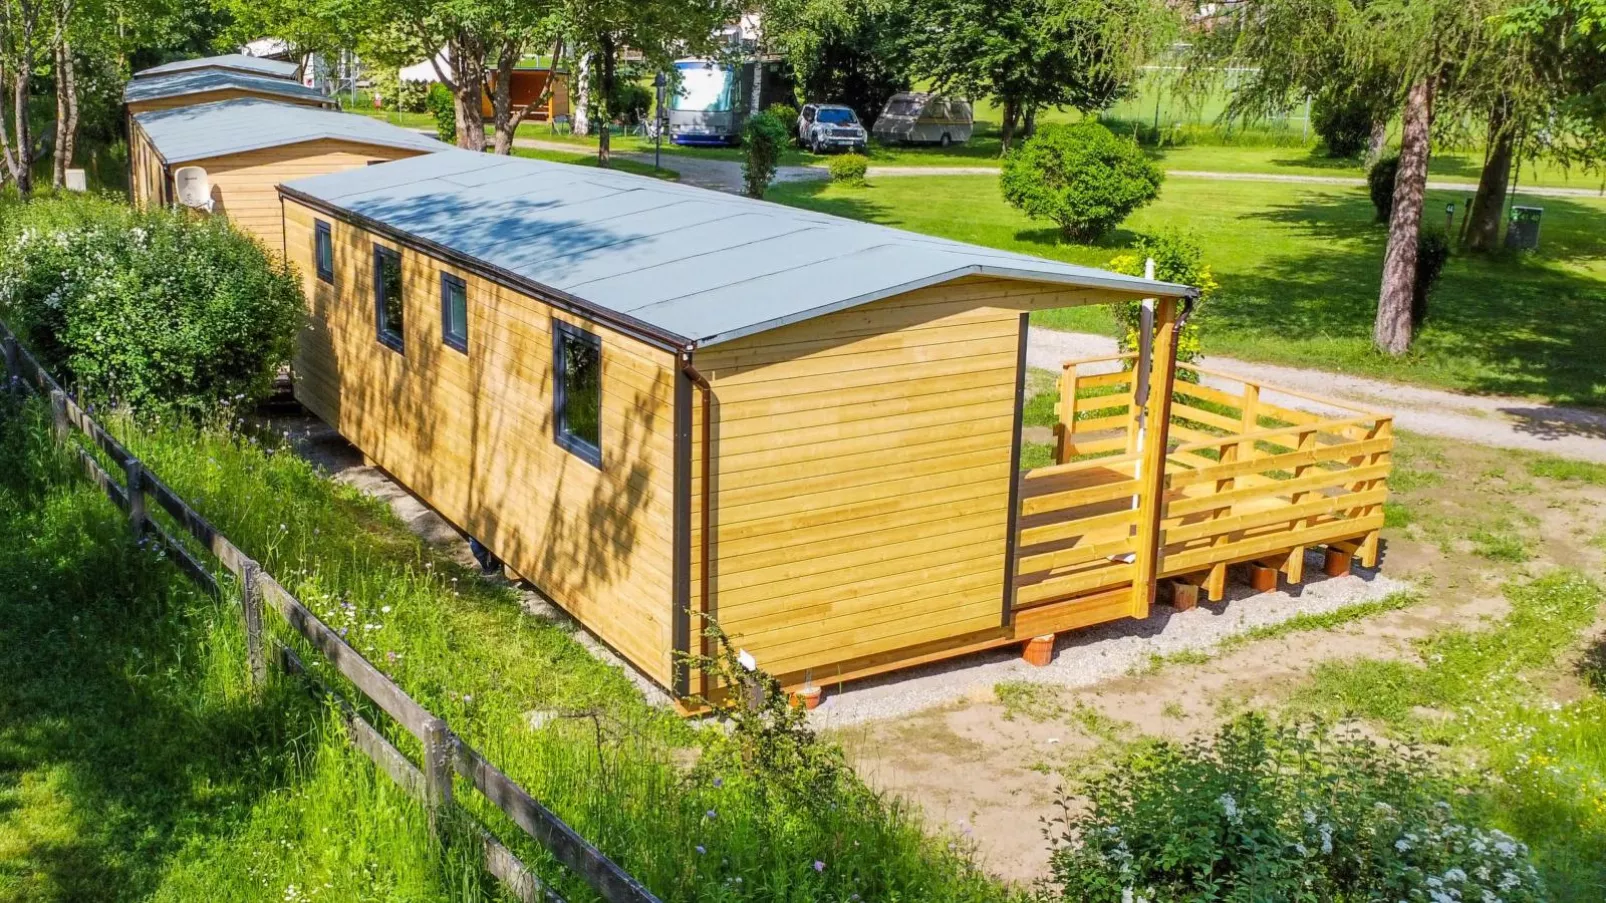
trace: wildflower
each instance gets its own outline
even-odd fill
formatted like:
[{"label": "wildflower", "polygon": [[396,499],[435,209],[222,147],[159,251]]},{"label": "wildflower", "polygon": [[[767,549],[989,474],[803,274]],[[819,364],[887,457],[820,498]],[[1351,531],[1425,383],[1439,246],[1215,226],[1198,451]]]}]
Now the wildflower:
[{"label": "wildflower", "polygon": [[699,855],[705,855],[707,851],[703,845],[698,845],[694,848]]},{"label": "wildflower", "polygon": [[823,873],[827,865],[823,861],[815,860],[813,864],[813,869],[818,873]]},{"label": "wildflower", "polygon": [[1241,819],[1241,815],[1235,799],[1231,794],[1222,794],[1218,799],[1218,803],[1220,804],[1227,819],[1234,824],[1238,823]]},{"label": "wildflower", "polygon": [[713,787],[717,789],[722,788],[724,784],[723,778],[717,776],[713,778],[712,783]]},{"label": "wildflower", "polygon": [[391,610],[391,606],[387,605],[381,607],[381,613],[388,614]]},{"label": "wildflower", "polygon": [[705,812],[705,818],[709,820],[713,820],[717,818],[717,811],[711,808]]},{"label": "wildflower", "polygon": [[1407,839],[1401,838],[1396,841],[1394,845],[1397,851],[1404,852],[1410,849],[1412,845]]}]

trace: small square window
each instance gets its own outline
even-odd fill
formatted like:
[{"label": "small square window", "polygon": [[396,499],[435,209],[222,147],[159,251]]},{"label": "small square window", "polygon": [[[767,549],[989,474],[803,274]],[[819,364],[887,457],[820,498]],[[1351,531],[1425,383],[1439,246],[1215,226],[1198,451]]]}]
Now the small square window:
[{"label": "small square window", "polygon": [[553,320],[554,330],[555,442],[595,466],[600,467],[601,361],[600,339],[595,335],[563,322]]},{"label": "small square window", "polygon": [[331,228],[327,221],[315,220],[315,266],[318,279],[332,285],[334,281],[334,265]]},{"label": "small square window", "polygon": [[375,244],[374,253],[374,283],[377,336],[380,342],[399,352],[403,351],[404,322],[403,287],[401,255],[395,250]]},{"label": "small square window", "polygon": [[443,340],[445,344],[459,351],[467,353],[468,317],[467,319],[466,283],[461,278],[447,273],[441,273],[441,311]]}]

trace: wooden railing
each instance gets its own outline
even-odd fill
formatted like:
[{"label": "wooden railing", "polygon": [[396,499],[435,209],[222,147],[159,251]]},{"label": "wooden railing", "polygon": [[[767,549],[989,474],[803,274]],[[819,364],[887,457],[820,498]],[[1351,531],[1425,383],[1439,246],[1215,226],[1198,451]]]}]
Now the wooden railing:
[{"label": "wooden railing", "polygon": [[[225,591],[217,576],[183,542],[149,514],[146,502],[151,499],[238,581],[250,676],[257,687],[267,680],[270,662],[306,679],[313,691],[334,701],[342,715],[351,743],[407,792],[426,803],[433,824],[449,809],[479,837],[486,869],[520,901],[560,903],[562,899],[489,830],[454,805],[454,771],[608,903],[659,903],[655,896],[483,756],[352,647],[179,496],[76,403],[17,341],[4,324],[0,324],[0,350],[4,357],[6,386],[37,392],[49,400],[57,440],[71,448],[85,472],[129,518],[135,536],[155,538],[184,573],[216,596]],[[423,767],[414,762],[347,702],[314,679],[293,650],[266,637],[263,627],[263,608],[274,612],[368,700],[422,744]],[[124,472],[124,484],[119,484],[97,457],[97,452]],[[74,431],[87,437],[94,451],[73,440]]]},{"label": "wooden railing", "polygon": [[1131,582],[1137,512],[1134,501],[1140,490],[1136,455],[1098,458],[1038,468],[1023,474],[1015,572],[1015,604],[1016,609]]},{"label": "wooden railing", "polygon": [[[1194,577],[1220,599],[1227,565],[1249,561],[1278,566],[1292,583],[1301,580],[1305,547],[1319,544],[1360,556],[1363,566],[1375,565],[1393,443],[1391,415],[1286,389],[1274,388],[1190,363],[1187,368],[1205,382],[1176,382],[1172,393],[1161,500],[1157,578]],[[1015,571],[1016,609],[1103,590],[1134,579],[1132,566],[1144,481],[1139,478],[1138,433],[1133,394],[1135,354],[1068,361],[1061,369],[1055,464],[1022,474]],[[1288,397],[1306,403],[1290,408]]]}]

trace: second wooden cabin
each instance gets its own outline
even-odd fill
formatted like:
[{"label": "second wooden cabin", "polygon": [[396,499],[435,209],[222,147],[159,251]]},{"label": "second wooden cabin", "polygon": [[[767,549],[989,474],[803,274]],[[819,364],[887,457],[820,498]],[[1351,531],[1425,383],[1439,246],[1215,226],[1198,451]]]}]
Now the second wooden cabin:
[{"label": "second wooden cabin", "polygon": [[[1146,616],[1169,546],[1163,539],[1170,504],[1168,446],[1175,329],[1193,289],[928,237],[614,172],[454,151],[282,185],[287,256],[301,269],[311,310],[293,365],[296,396],[366,454],[665,687],[682,697],[709,689],[684,658],[704,651],[707,618],[788,686],[831,683],[1120,618]],[[1130,447],[1025,473],[1020,466],[1028,314],[1034,310],[1154,298],[1155,350],[1143,372],[1156,390],[1126,392],[1127,416],[1151,425]],[[1370,515],[1343,511],[1322,536],[1350,539],[1376,530]]]}]

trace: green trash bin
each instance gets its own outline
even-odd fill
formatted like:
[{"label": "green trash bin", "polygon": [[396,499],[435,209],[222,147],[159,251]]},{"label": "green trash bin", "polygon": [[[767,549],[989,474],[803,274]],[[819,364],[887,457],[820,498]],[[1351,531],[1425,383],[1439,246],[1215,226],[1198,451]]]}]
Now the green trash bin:
[{"label": "green trash bin", "polygon": [[1511,215],[1505,239],[1505,247],[1520,250],[1535,250],[1538,246],[1543,207],[1514,206],[1511,210]]}]

